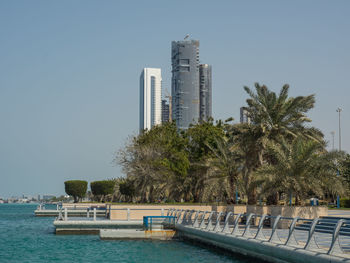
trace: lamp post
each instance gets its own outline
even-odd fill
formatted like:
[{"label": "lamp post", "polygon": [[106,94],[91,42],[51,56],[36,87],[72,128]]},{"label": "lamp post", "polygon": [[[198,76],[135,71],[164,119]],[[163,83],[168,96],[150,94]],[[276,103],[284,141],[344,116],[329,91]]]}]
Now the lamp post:
[{"label": "lamp post", "polygon": [[[338,124],[339,124],[339,151],[341,151],[341,120],[340,116],[341,118],[341,112],[342,110],[339,106],[336,110],[336,112],[338,112],[339,119],[337,120],[339,120]],[[337,208],[340,208],[340,198],[338,194],[337,197]],[[340,174],[339,170],[338,168],[337,175],[338,177]]]},{"label": "lamp post", "polygon": [[338,107],[336,111],[337,112],[339,113],[339,151],[341,151],[341,113],[342,109]]}]

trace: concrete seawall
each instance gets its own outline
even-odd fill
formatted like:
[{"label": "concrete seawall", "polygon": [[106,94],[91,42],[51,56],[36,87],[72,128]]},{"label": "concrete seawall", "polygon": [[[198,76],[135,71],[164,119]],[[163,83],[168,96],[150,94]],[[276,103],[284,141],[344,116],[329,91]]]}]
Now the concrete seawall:
[{"label": "concrete seawall", "polygon": [[233,252],[265,260],[270,262],[309,263],[338,263],[350,262],[350,258],[343,258],[347,255],[342,254],[342,256],[332,255],[328,255],[323,253],[306,250],[301,247],[300,248],[282,245],[260,240],[244,237],[240,237],[218,232],[213,232],[182,225],[177,223],[176,228],[178,236],[187,239],[197,241]]}]

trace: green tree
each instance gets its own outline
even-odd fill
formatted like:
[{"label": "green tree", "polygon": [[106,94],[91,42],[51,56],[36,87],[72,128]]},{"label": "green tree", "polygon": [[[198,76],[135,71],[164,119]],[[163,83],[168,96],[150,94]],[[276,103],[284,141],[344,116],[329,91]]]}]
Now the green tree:
[{"label": "green tree", "polygon": [[133,183],[134,182],[128,179],[124,179],[123,177],[123,180],[119,182],[119,190],[121,194],[122,195],[124,196],[127,202],[131,202],[135,194],[135,189]]},{"label": "green tree", "polygon": [[100,197],[100,201],[103,201],[106,195],[111,195],[114,193],[114,189],[115,185],[116,184],[114,180],[103,180],[101,181],[95,181],[90,183],[91,190],[93,195],[99,197]]},{"label": "green tree", "polygon": [[[265,162],[272,164],[274,160],[265,152],[267,143],[271,141],[277,143],[283,140],[291,141],[295,138],[301,136],[317,142],[321,142],[323,138],[323,134],[316,128],[305,126],[312,121],[306,115],[308,111],[314,107],[315,99],[315,95],[291,97],[288,96],[289,89],[289,85],[284,85],[278,95],[274,92],[269,90],[265,85],[262,86],[256,83],[255,88],[256,93],[247,87],[243,87],[250,97],[247,101],[248,106],[247,109],[248,115],[251,121],[250,125],[254,126],[255,133],[261,137],[255,137],[260,145],[258,155],[259,162],[257,166],[245,167],[246,175],[251,179],[253,171]],[[273,204],[277,204],[279,195],[277,191],[268,197],[268,203]],[[257,159],[253,155],[252,159]],[[254,192],[257,190],[250,190]]]},{"label": "green tree", "polygon": [[190,126],[188,130],[184,132],[184,136],[186,136],[188,143],[187,148],[190,164],[187,177],[187,183],[190,187],[191,197],[194,202],[204,201],[203,198],[208,185],[215,183],[215,178],[210,171],[212,166],[211,165],[214,154],[213,150],[217,149],[217,140],[225,136],[223,126],[221,122],[214,124],[212,118],[210,120],[206,122],[202,121],[197,124]]},{"label": "green tree", "polygon": [[121,165],[129,180],[133,181],[136,192],[141,202],[153,202],[158,199],[169,199],[179,200],[188,196],[188,185],[186,185],[186,177],[188,173],[189,164],[188,155],[186,148],[187,141],[177,129],[175,123],[170,123],[154,126],[150,131],[145,131],[138,136],[131,139],[131,141],[118,153],[116,161]]},{"label": "green tree", "polygon": [[69,180],[71,181],[66,181],[64,182],[65,186],[65,191],[68,195],[73,196],[75,204],[76,203],[79,201],[79,198],[83,198],[85,196],[87,189],[87,185],[88,185],[87,181],[77,180]]},{"label": "green tree", "polygon": [[249,205],[253,205],[256,204],[257,198],[257,187],[260,183],[256,177],[254,173],[258,167],[262,165],[264,161],[263,156],[263,150],[266,143],[266,137],[263,136],[263,133],[259,126],[258,126],[245,123],[241,124],[235,124],[231,126],[227,127],[227,132],[230,142],[231,148],[236,151],[235,158],[238,162],[240,173],[240,175],[237,182],[240,190],[242,192],[247,196]]},{"label": "green tree", "polygon": [[295,204],[298,205],[306,198],[314,196],[323,197],[328,192],[335,194],[344,194],[345,190],[343,177],[337,177],[337,172],[338,168],[337,161],[343,155],[338,152],[328,152],[324,150],[324,145],[315,141],[304,139],[300,137],[295,139],[290,143],[285,140],[278,144],[274,143],[269,143],[268,147],[268,151],[275,160],[274,164],[266,164],[259,168],[257,173],[261,178],[263,182],[263,191],[268,194],[276,191],[280,191],[286,193],[286,198],[295,197]]},{"label": "green tree", "polygon": [[301,136],[318,141],[322,141],[323,136],[321,132],[314,128],[308,128],[305,124],[310,123],[311,119],[307,117],[306,113],[314,107],[315,101],[315,95],[291,97],[288,96],[289,90],[289,85],[284,85],[278,95],[274,92],[269,90],[265,85],[260,86],[257,82],[255,85],[256,94],[249,87],[243,87],[250,97],[247,101],[248,107],[247,106],[248,115],[253,125],[259,126],[265,136],[270,140],[279,141],[279,139],[287,138],[292,139]]}]

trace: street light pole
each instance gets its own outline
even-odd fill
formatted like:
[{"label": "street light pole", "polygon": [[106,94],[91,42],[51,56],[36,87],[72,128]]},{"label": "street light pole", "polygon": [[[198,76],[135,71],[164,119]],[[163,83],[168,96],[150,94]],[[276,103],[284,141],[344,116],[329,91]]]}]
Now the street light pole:
[{"label": "street light pole", "polygon": [[341,113],[342,109],[338,107],[336,111],[339,113],[339,151],[341,151]]},{"label": "street light pole", "polygon": [[[339,117],[339,123],[338,121],[339,127],[339,151],[341,151],[341,121],[340,123],[341,117],[340,119],[342,109],[339,106],[336,111],[337,113],[338,111]],[[337,199],[337,208],[340,208],[340,199],[338,194]],[[337,175],[338,177],[340,174],[339,170],[338,168]]]}]

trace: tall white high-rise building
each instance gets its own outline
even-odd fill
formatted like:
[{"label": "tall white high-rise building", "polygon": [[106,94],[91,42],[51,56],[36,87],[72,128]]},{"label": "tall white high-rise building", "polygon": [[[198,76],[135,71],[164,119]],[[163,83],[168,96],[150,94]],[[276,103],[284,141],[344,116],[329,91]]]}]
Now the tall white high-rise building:
[{"label": "tall white high-rise building", "polygon": [[140,131],[147,129],[149,130],[155,125],[161,124],[162,118],[161,95],[161,85],[162,81],[161,74],[161,69],[157,68],[144,68],[141,74],[140,79],[140,121],[139,125],[140,127]]}]

